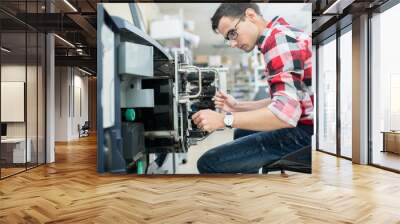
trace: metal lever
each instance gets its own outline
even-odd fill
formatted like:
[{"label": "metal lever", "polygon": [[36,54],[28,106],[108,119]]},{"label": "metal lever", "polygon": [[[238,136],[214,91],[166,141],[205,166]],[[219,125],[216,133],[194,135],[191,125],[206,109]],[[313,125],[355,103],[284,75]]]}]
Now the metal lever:
[{"label": "metal lever", "polygon": [[[208,67],[209,68],[199,68],[203,71],[213,71],[215,74],[215,76],[218,80],[219,82],[219,71],[217,69]],[[216,88],[217,90],[219,89],[217,88]]]},{"label": "metal lever", "polygon": [[201,69],[195,66],[186,66],[183,68],[179,70],[183,72],[186,69],[194,69],[198,71],[199,77],[198,75],[199,90],[197,94],[193,95],[184,96],[181,98],[186,99],[190,99],[197,98],[201,95],[202,89],[202,78]]}]

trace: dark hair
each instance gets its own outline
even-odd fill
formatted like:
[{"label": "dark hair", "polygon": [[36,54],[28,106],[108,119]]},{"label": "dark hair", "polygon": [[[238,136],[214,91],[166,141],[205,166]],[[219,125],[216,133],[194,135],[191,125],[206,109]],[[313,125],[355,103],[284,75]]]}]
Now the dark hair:
[{"label": "dark hair", "polygon": [[227,17],[238,18],[241,16],[245,13],[246,9],[250,8],[254,10],[257,14],[261,15],[258,5],[255,3],[222,3],[218,8],[214,14],[211,19],[212,27],[212,28],[216,33],[221,18],[224,16]]}]

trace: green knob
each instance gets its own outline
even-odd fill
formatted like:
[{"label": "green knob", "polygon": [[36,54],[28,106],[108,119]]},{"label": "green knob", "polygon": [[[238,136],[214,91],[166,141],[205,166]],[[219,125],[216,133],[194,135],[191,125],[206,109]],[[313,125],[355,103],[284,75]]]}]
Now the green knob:
[{"label": "green knob", "polygon": [[134,121],[135,119],[135,110],[133,109],[128,109],[126,110],[124,116],[125,114],[125,119],[128,121]]},{"label": "green knob", "polygon": [[141,160],[137,161],[137,174],[140,175],[144,174],[144,169],[143,162],[144,161]]}]

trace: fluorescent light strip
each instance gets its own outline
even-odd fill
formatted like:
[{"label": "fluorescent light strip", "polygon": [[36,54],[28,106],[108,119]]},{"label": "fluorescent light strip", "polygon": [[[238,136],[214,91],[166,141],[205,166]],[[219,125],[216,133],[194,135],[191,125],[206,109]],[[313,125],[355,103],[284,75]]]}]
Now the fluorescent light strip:
[{"label": "fluorescent light strip", "polygon": [[69,2],[67,1],[69,0],[64,0],[65,4],[67,4],[73,11],[78,12],[78,10]]},{"label": "fluorescent light strip", "polygon": [[60,36],[56,34],[53,35],[65,43],[73,48],[75,48],[75,45],[74,45]]},{"label": "fluorescent light strip", "polygon": [[333,4],[326,9],[322,14],[326,14],[332,9],[334,8],[332,7],[336,7],[337,3],[338,5],[341,0],[336,0]]},{"label": "fluorescent light strip", "polygon": [[3,51],[7,53],[8,53],[12,52],[10,50],[3,47],[1,47],[1,51]]},{"label": "fluorescent light strip", "polygon": [[92,75],[92,74],[78,67],[78,71],[79,70],[84,73],[90,76]]}]

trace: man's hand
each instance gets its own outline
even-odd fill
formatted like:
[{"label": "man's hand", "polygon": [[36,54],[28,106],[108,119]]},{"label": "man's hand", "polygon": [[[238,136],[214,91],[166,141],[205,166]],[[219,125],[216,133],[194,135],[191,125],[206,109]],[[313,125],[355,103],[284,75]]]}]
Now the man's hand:
[{"label": "man's hand", "polygon": [[218,129],[223,128],[225,127],[224,120],[224,115],[220,113],[208,109],[206,110],[201,110],[194,114],[192,117],[193,122],[197,125],[197,127],[203,130],[211,133],[212,132]]},{"label": "man's hand", "polygon": [[214,98],[215,107],[220,109],[226,112],[232,112],[236,111],[236,109],[235,107],[238,103],[236,99],[233,96],[222,91],[218,91],[214,97],[213,100]]}]

